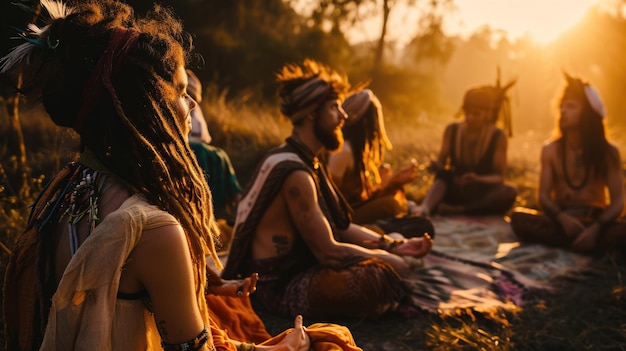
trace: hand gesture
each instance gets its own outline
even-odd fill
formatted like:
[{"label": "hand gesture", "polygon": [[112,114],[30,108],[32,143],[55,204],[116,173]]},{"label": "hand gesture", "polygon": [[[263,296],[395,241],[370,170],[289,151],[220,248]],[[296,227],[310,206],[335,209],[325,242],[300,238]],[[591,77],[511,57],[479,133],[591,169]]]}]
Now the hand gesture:
[{"label": "hand gesture", "polygon": [[428,171],[432,173],[436,173],[440,171],[443,171],[445,168],[444,164],[443,164],[436,159],[435,158],[431,158],[431,160],[430,164],[427,169]]},{"label": "hand gesture", "polygon": [[393,174],[390,184],[392,184],[400,186],[410,182],[414,180],[417,176],[417,166],[414,162],[412,164],[402,168],[397,172]]},{"label": "hand gesture", "polygon": [[585,226],[576,218],[566,213],[561,212],[556,218],[561,227],[564,231],[568,237],[573,238],[577,237],[580,234],[585,230]]},{"label": "hand gesture", "polygon": [[223,280],[221,285],[209,287],[209,292],[215,295],[224,296],[237,296],[239,297],[248,296],[256,291],[256,284],[258,280],[258,273],[253,273],[248,277],[242,280]]},{"label": "hand gesture", "polygon": [[574,251],[581,252],[588,252],[594,249],[596,245],[598,235],[600,231],[600,227],[596,222],[594,224],[584,229],[578,236],[572,244],[571,247]]},{"label": "hand gesture", "polygon": [[476,182],[478,180],[478,176],[476,173],[472,172],[467,172],[469,173],[465,173],[460,177],[459,182],[460,185],[464,185]]},{"label": "hand gesture", "polygon": [[401,256],[409,256],[419,258],[425,256],[431,249],[433,245],[433,240],[427,232],[423,237],[418,238],[414,237],[407,240],[404,243],[400,244],[392,250],[392,253]]}]

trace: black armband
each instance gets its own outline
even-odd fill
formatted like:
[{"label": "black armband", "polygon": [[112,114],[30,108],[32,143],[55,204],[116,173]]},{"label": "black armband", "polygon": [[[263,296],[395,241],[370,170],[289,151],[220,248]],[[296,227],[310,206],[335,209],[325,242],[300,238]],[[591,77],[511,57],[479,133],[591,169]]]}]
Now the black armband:
[{"label": "black armband", "polygon": [[205,345],[208,340],[209,336],[207,329],[204,327],[200,334],[193,339],[186,342],[175,344],[171,344],[163,342],[162,341],[161,345],[165,351],[196,351],[201,349]]}]

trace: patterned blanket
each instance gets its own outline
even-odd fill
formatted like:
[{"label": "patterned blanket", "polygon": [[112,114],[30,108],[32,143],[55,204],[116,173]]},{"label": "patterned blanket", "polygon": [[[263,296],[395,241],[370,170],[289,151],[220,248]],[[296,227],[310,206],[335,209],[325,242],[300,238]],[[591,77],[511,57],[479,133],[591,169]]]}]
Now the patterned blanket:
[{"label": "patterned blanket", "polygon": [[573,275],[584,270],[588,265],[590,258],[563,250],[536,245],[520,245],[513,234],[509,223],[502,217],[433,217],[436,234],[435,245],[431,253],[415,265],[413,272],[406,282],[414,305],[432,311],[460,308],[472,308],[476,310],[486,310],[496,307],[512,309],[522,305],[525,293],[534,289],[551,290],[554,278]]}]

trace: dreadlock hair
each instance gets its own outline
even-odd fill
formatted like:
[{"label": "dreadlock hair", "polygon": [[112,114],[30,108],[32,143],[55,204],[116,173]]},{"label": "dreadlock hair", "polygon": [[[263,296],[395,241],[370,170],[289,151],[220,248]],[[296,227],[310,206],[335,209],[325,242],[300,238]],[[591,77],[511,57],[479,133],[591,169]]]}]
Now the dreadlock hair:
[{"label": "dreadlock hair", "polygon": [[354,169],[355,174],[358,174],[361,182],[361,186],[366,188],[368,196],[371,195],[370,183],[367,179],[367,165],[371,162],[378,167],[382,164],[384,159],[385,149],[391,149],[391,144],[384,134],[384,126],[381,126],[382,120],[382,107],[378,99],[372,96],[369,101],[366,109],[362,116],[357,116],[358,120],[353,123],[349,123],[344,126],[343,131],[345,140],[349,141],[353,151]]},{"label": "dreadlock hair", "polygon": [[[508,137],[512,137],[511,104],[507,92],[516,82],[515,78],[503,86],[501,83],[501,74],[499,66],[497,69],[496,85],[485,85],[473,88],[466,91],[463,101],[462,110],[468,108],[474,108],[483,109],[488,111],[487,122],[495,125],[500,124],[506,133]],[[459,112],[458,116],[462,115]]]},{"label": "dreadlock hair", "polygon": [[[564,101],[568,99],[576,100],[582,104],[582,109],[580,121],[577,128],[581,136],[583,164],[591,168],[596,176],[605,177],[608,166],[607,157],[598,157],[602,155],[610,155],[608,151],[610,146],[605,133],[604,120],[603,116],[592,107],[585,93],[585,83],[581,79],[570,76],[565,72],[567,84],[563,91],[559,101],[559,106],[562,106]],[[559,117],[558,129],[556,135],[561,148],[565,147],[564,141],[567,139],[567,130],[562,130]]]},{"label": "dreadlock hair", "polygon": [[315,112],[327,101],[337,99],[343,100],[349,87],[347,77],[341,75],[335,71],[312,59],[305,59],[301,65],[295,64],[286,64],[276,75],[276,79],[279,85],[278,95],[281,102],[281,111],[287,118],[291,119],[294,125],[300,124],[304,116],[309,113]]},{"label": "dreadlock hair", "polygon": [[[115,0],[91,0],[77,3],[66,16],[49,23],[49,39],[58,44],[44,58],[30,57],[33,74],[28,77],[33,87],[37,89],[46,110],[57,125],[74,128],[80,136],[82,152],[87,149],[133,192],[143,194],[148,201],[173,215],[184,229],[190,249],[195,275],[197,297],[203,299],[206,280],[206,255],[210,254],[217,267],[221,267],[215,249],[214,239],[219,231],[213,213],[210,190],[188,144],[184,131],[186,122],[175,114],[174,101],[181,94],[174,82],[175,72],[191,58],[192,43],[189,35],[184,32],[180,23],[169,10],[157,5],[143,18],[135,18],[131,7]],[[82,125],[76,123],[80,116],[82,103],[91,92],[85,91],[87,82],[116,29],[137,31],[136,43],[127,53],[120,64],[118,72],[110,77],[111,86],[104,89],[92,108],[88,110]]]}]

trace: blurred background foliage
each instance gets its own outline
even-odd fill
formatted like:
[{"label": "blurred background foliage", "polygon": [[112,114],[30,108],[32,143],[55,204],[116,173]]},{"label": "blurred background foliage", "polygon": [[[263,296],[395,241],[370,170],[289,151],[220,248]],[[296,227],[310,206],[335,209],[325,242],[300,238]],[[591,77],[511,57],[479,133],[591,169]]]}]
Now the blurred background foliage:
[{"label": "blurred background foliage", "polygon": [[[524,132],[532,128],[552,126],[553,114],[551,101],[561,82],[563,70],[583,77],[597,86],[605,100],[609,114],[608,122],[614,128],[626,127],[626,106],[620,99],[626,86],[626,72],[622,67],[626,57],[626,18],[624,14],[624,0],[606,0],[590,10],[581,22],[550,44],[540,45],[529,38],[509,39],[504,32],[483,27],[467,38],[448,36],[443,30],[446,17],[454,11],[454,0],[238,0],[220,1],[198,0],[159,0],[163,5],[171,7],[183,21],[186,29],[194,36],[197,53],[202,57],[191,65],[205,84],[215,84],[227,99],[248,99],[271,108],[276,105],[274,75],[282,65],[309,57],[316,59],[347,75],[353,84],[370,80],[370,86],[380,97],[391,121],[411,122],[449,120],[460,104],[463,92],[470,86],[495,82],[496,68],[500,66],[504,80],[516,78],[518,82],[512,91],[516,131]],[[385,39],[390,25],[389,13],[410,8],[420,10],[416,33],[407,33],[408,43],[400,47],[397,42]],[[7,0],[1,4],[2,26],[0,52],[4,53],[16,43],[8,38],[15,35],[15,28],[24,28],[30,16]],[[353,27],[372,18],[381,18],[378,39],[371,42],[349,42],[345,34]],[[127,0],[140,14],[153,6],[153,1]],[[32,4],[34,0],[14,0],[19,3]]]},{"label": "blurred background foliage", "polygon": [[[419,163],[420,176],[405,188],[409,197],[420,202],[432,181],[432,175],[426,171],[429,161],[438,151],[444,126],[456,117],[465,91],[472,86],[495,83],[498,67],[504,80],[517,79],[511,91],[514,136],[509,140],[507,180],[517,186],[519,195],[515,205],[534,207],[539,168],[540,145],[551,136],[556,116],[555,97],[563,83],[563,71],[582,77],[598,88],[605,102],[610,136],[625,156],[626,105],[624,99],[626,84],[626,0],[601,0],[601,4],[589,10],[580,22],[549,44],[536,43],[531,36],[511,40],[505,32],[485,26],[465,37],[447,35],[443,28],[454,11],[454,0],[158,0],[164,5],[172,8],[193,36],[198,57],[191,66],[204,83],[204,98],[201,105],[215,144],[228,151],[241,183],[245,185],[257,163],[269,148],[278,145],[289,131],[290,123],[279,116],[274,75],[285,63],[298,62],[307,57],[318,60],[346,75],[353,84],[367,82],[383,103],[387,129],[394,146],[385,159],[395,167],[414,159]],[[26,224],[31,203],[51,175],[76,156],[78,140],[70,131],[56,127],[34,101],[27,101],[17,94],[14,83],[0,75],[0,280],[13,243]],[[554,303],[567,311],[558,308],[546,315],[544,306],[527,310],[528,316],[515,324],[514,345],[529,345],[528,349],[617,349],[614,334],[608,334],[608,342],[586,341],[570,335],[545,338],[545,325],[560,325],[574,318],[566,312],[580,312],[579,300],[591,301],[577,328],[568,323],[560,329],[564,333],[595,334],[603,328],[623,334],[623,326],[601,315],[590,323],[598,310],[611,311],[623,301],[623,284],[619,269],[606,269],[606,273],[617,272],[620,287],[613,290],[614,282],[603,277],[597,280],[608,286],[603,290],[593,285],[579,294],[571,294],[571,303],[561,299]],[[507,323],[496,323],[494,334],[476,333],[475,317],[470,313],[461,330],[444,315],[442,320],[412,324],[415,331],[390,340],[406,340],[407,349],[415,349],[416,338],[430,337],[430,349],[512,349],[495,341],[510,341],[512,333]],[[0,57],[17,43],[11,38],[37,14],[23,11],[20,6],[33,7],[35,0],[2,0],[0,4]],[[409,9],[419,11],[414,33],[406,32],[407,40],[401,42],[389,38],[388,29],[401,23],[390,23],[390,14]],[[369,41],[358,41],[348,35],[352,28],[376,25],[377,39]],[[153,1],[127,0],[140,14],[152,7]],[[471,340],[472,345],[451,346],[448,335],[455,340]],[[594,303],[594,298],[611,295],[608,303]],[[544,347],[544,341],[556,342],[558,337],[561,347]],[[377,327],[367,340],[374,338],[385,328]],[[486,335],[477,345],[473,340],[482,334]],[[0,346],[4,339],[0,327]]]},{"label": "blurred background foliage", "polygon": [[[278,115],[274,74],[286,63],[298,62],[307,57],[318,60],[347,76],[352,84],[367,82],[383,103],[387,126],[395,148],[387,155],[392,163],[401,163],[415,157],[423,166],[437,152],[443,126],[455,118],[465,91],[472,86],[495,83],[498,67],[504,82],[515,78],[517,82],[511,91],[514,137],[510,140],[509,157],[511,167],[529,190],[534,187],[540,144],[550,137],[556,118],[555,98],[563,82],[563,71],[580,76],[597,87],[605,101],[610,136],[619,146],[626,144],[621,136],[626,128],[626,105],[623,100],[626,84],[626,0],[604,0],[590,10],[580,22],[549,44],[536,43],[532,37],[509,38],[505,32],[485,26],[466,37],[448,35],[444,30],[446,22],[455,9],[454,0],[159,0],[161,4],[171,8],[182,20],[187,31],[193,35],[198,58],[190,65],[203,82],[205,99],[201,105],[213,136],[213,143],[227,149],[243,184],[264,152],[281,141],[290,125]],[[68,132],[54,127],[32,101],[25,101],[15,94],[14,84],[1,77],[2,107],[0,111],[0,200],[10,204],[3,208],[24,208],[44,180],[75,155],[76,138]],[[35,0],[1,1],[0,8],[0,54],[4,55],[17,41],[10,39],[37,14],[23,11],[22,7],[34,7]],[[418,11],[414,33],[406,33],[407,40],[402,42],[388,38],[389,27],[405,24],[389,22],[390,14],[409,9]],[[363,25],[376,26],[377,39],[359,42],[348,35],[351,29]],[[140,14],[153,7],[154,1],[126,0]],[[423,194],[430,179],[426,173],[422,183],[414,184],[416,198]]]}]

